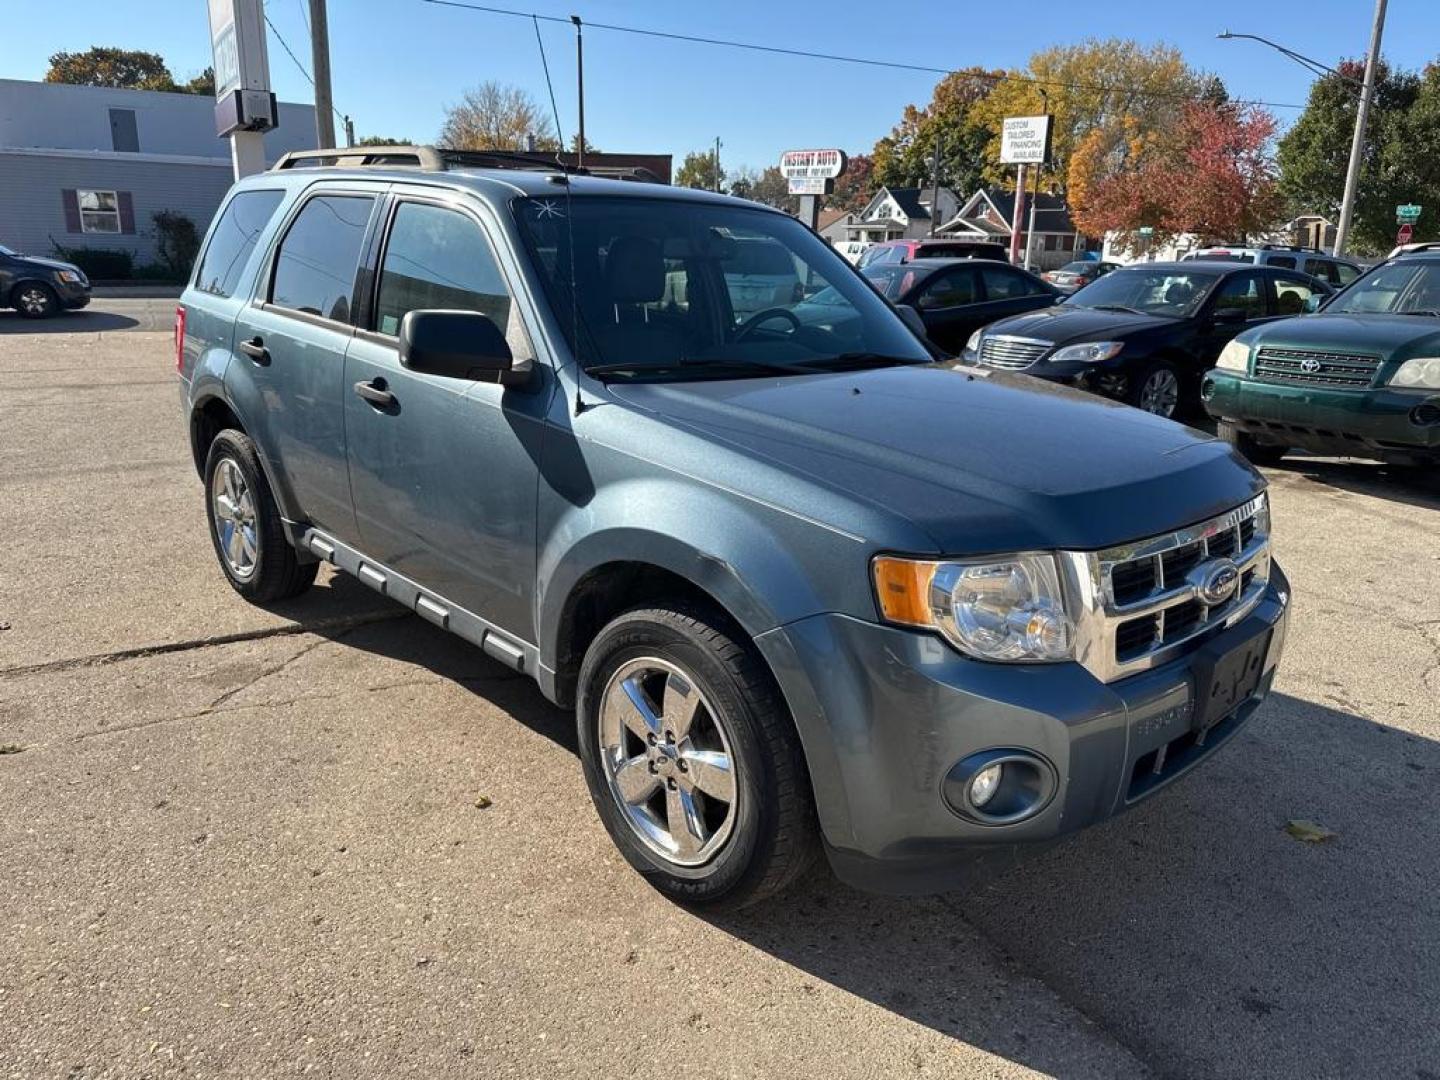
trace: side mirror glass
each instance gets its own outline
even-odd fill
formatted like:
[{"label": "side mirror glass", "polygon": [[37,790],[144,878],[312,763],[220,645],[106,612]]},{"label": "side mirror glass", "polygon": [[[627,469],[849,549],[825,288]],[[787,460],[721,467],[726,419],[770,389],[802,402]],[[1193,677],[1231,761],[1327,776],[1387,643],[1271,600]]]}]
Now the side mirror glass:
[{"label": "side mirror glass", "polygon": [[503,333],[493,320],[480,312],[436,309],[410,311],[402,319],[399,330],[398,347],[402,367],[421,373],[473,381],[508,382],[514,367],[514,358]]},{"label": "side mirror glass", "polygon": [[895,304],[893,308],[901,320],[915,335],[923,341],[927,340],[927,331],[922,317],[915,308],[907,304]]},{"label": "side mirror glass", "polygon": [[1216,310],[1213,314],[1214,321],[1221,324],[1234,324],[1247,322],[1249,315],[1247,309],[1236,307],[1224,307]]}]

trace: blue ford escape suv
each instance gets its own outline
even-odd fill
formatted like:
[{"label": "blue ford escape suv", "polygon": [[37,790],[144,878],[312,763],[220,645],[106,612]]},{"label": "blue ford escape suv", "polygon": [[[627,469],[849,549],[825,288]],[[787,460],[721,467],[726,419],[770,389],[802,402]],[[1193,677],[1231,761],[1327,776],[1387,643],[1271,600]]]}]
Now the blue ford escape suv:
[{"label": "blue ford escape suv", "polygon": [[[547,699],[576,711],[580,764],[601,820],[628,861],[667,895],[692,904],[741,905],[785,886],[822,850],[842,879],[873,889],[917,892],[954,886],[979,857],[1052,840],[1131,807],[1204,759],[1246,723],[1270,688],[1285,636],[1289,586],[1272,557],[1264,480],[1223,443],[1138,410],[1020,375],[943,361],[839,255],[791,217],[744,201],[646,183],[605,179],[423,147],[294,155],[235,186],[217,216],[177,313],[175,360],[216,553],[229,584],[257,604],[299,594],[326,561],[536,680]],[[736,300],[734,262],[761,244],[793,263],[797,284],[760,311]],[[824,288],[841,312],[832,322],[802,321],[792,309]]]}]

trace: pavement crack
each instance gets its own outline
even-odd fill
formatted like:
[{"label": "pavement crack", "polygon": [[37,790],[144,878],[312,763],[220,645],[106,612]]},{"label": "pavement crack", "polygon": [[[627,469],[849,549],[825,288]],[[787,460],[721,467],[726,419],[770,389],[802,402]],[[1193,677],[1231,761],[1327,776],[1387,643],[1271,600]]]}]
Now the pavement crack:
[{"label": "pavement crack", "polygon": [[303,623],[295,622],[261,629],[153,645],[0,669],[0,680],[128,661],[160,655],[288,636],[345,632],[367,625],[412,616],[410,610],[398,609],[314,620]]}]

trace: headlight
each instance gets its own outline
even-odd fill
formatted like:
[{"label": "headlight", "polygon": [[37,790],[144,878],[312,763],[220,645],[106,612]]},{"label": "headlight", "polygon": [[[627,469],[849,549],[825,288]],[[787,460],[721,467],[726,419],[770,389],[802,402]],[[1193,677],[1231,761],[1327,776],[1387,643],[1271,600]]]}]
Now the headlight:
[{"label": "headlight", "polygon": [[1440,358],[1412,358],[1404,363],[1388,382],[1392,386],[1406,388],[1440,389]]},{"label": "headlight", "polygon": [[933,561],[880,556],[873,561],[874,581],[882,617],[896,624],[937,630],[961,651],[981,659],[1003,661],[1061,661],[1073,657],[1074,626],[1066,612],[1055,557],[1047,552],[961,560]]},{"label": "headlight", "polygon": [[60,281],[70,283],[79,283],[83,281],[82,277],[78,272],[70,270],[58,270],[57,275]]},{"label": "headlight", "polygon": [[1055,362],[1072,362],[1077,361],[1091,363],[1099,362],[1110,359],[1120,353],[1123,347],[1124,342],[1089,342],[1062,347],[1047,358]]},{"label": "headlight", "polygon": [[1248,344],[1233,340],[1226,344],[1220,353],[1216,363],[1217,368],[1242,372],[1248,372],[1250,349]]},{"label": "headlight", "polygon": [[980,346],[982,335],[982,331],[978,329],[968,338],[965,348],[965,352],[977,352]]}]

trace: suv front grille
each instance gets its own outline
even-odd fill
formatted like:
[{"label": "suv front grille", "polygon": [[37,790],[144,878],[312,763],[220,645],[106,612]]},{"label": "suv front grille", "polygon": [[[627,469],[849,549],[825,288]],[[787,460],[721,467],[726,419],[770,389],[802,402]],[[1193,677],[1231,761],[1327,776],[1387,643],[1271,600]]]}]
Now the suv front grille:
[{"label": "suv front grille", "polygon": [[1052,342],[1002,335],[984,335],[981,339],[979,349],[979,361],[985,365],[1009,370],[1017,370],[1029,367],[1052,346]]},{"label": "suv front grille", "polygon": [[1265,381],[1345,389],[1365,389],[1371,386],[1380,363],[1379,358],[1374,356],[1267,346],[1262,346],[1257,353],[1254,372],[1256,378]]},{"label": "suv front grille", "polygon": [[[1079,624],[1082,661],[1108,682],[1162,663],[1196,645],[1206,632],[1234,621],[1256,606],[1268,582],[1270,561],[1268,503],[1263,494],[1236,509],[1198,524],[1137,542],[1086,555],[1086,574],[1096,592]],[[1229,561],[1234,567],[1239,581],[1230,593],[1216,601],[1202,590],[1209,574]]]}]

